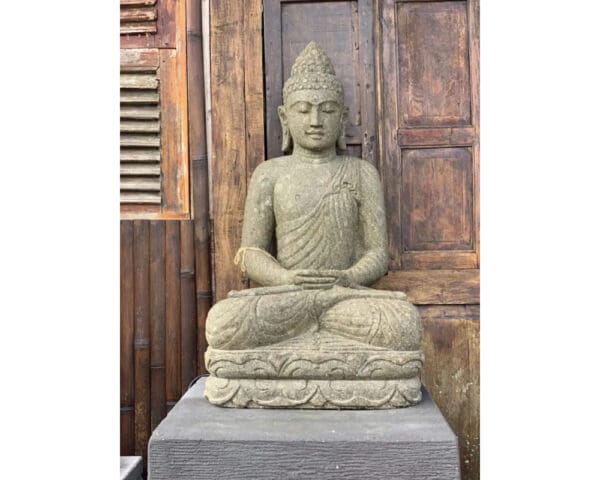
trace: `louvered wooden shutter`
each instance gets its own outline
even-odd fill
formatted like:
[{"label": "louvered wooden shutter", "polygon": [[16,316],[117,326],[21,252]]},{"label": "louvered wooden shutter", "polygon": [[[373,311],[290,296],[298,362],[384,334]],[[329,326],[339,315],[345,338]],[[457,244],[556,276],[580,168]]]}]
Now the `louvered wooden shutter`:
[{"label": "louvered wooden shutter", "polygon": [[121,203],[146,204],[161,204],[160,95],[160,85],[158,73],[159,57],[157,49],[145,52],[133,51],[121,65],[120,86],[121,90],[120,129],[121,136],[120,143],[121,148],[120,157],[120,179]]},{"label": "louvered wooden shutter", "polygon": [[120,0],[121,35],[120,116],[121,149],[120,154],[120,194],[122,218],[188,218],[190,213],[189,190],[189,171],[187,119],[186,26],[185,0]]}]

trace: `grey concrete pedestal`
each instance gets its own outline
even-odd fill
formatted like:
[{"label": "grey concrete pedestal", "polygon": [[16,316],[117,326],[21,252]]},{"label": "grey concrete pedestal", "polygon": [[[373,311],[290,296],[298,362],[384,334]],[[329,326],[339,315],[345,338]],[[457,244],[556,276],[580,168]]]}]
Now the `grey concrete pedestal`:
[{"label": "grey concrete pedestal", "polygon": [[203,396],[205,382],[203,378],[187,392],[153,433],[149,446],[149,480],[218,479],[415,479],[460,479],[458,441],[427,392],[423,391],[423,401],[416,406],[401,409],[356,411],[268,409],[238,409],[222,408],[209,404]]}]

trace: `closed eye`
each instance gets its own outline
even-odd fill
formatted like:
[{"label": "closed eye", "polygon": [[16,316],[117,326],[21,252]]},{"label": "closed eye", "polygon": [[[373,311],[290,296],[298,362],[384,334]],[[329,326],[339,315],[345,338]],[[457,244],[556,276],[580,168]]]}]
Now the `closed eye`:
[{"label": "closed eye", "polygon": [[299,102],[295,105],[295,109],[297,112],[305,114],[305,113],[309,113],[310,109],[310,106],[305,102]]},{"label": "closed eye", "polygon": [[334,102],[326,102],[322,104],[321,105],[321,111],[328,114],[332,113],[336,113],[338,111],[337,106]]}]

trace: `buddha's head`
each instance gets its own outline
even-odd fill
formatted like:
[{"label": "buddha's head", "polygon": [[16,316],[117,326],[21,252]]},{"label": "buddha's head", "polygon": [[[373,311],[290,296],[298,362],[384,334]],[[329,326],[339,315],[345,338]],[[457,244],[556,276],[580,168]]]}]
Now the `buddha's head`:
[{"label": "buddha's head", "polygon": [[318,43],[310,42],[296,59],[292,68],[290,77],[285,83],[283,91],[284,105],[277,107],[282,129],[282,150],[286,153],[291,152],[294,144],[315,152],[326,151],[337,145],[340,150],[346,149],[345,138],[345,125],[348,109],[344,105],[344,93],[342,84],[336,77],[332,63]]}]

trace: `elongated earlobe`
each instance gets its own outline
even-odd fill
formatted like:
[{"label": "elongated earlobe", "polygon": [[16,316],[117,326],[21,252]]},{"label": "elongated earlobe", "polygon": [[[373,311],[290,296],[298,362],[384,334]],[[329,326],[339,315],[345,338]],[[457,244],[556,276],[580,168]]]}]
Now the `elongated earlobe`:
[{"label": "elongated earlobe", "polygon": [[292,139],[289,130],[289,128],[282,123],[282,144],[281,148],[283,153],[290,153],[292,149],[293,145]]},{"label": "elongated earlobe", "polygon": [[340,132],[340,133],[337,140],[336,145],[339,150],[346,150],[347,146],[346,144],[346,140],[345,123],[341,125]]},{"label": "elongated earlobe", "polygon": [[282,143],[281,148],[284,153],[290,153],[293,148],[293,140],[290,133],[289,129],[287,125],[287,118],[284,106],[283,105],[278,107],[278,114],[282,130]]},{"label": "elongated earlobe", "polygon": [[346,142],[346,125],[348,114],[348,107],[344,107],[343,115],[342,115],[340,131],[336,144],[337,148],[340,150],[346,150],[347,147]]}]

